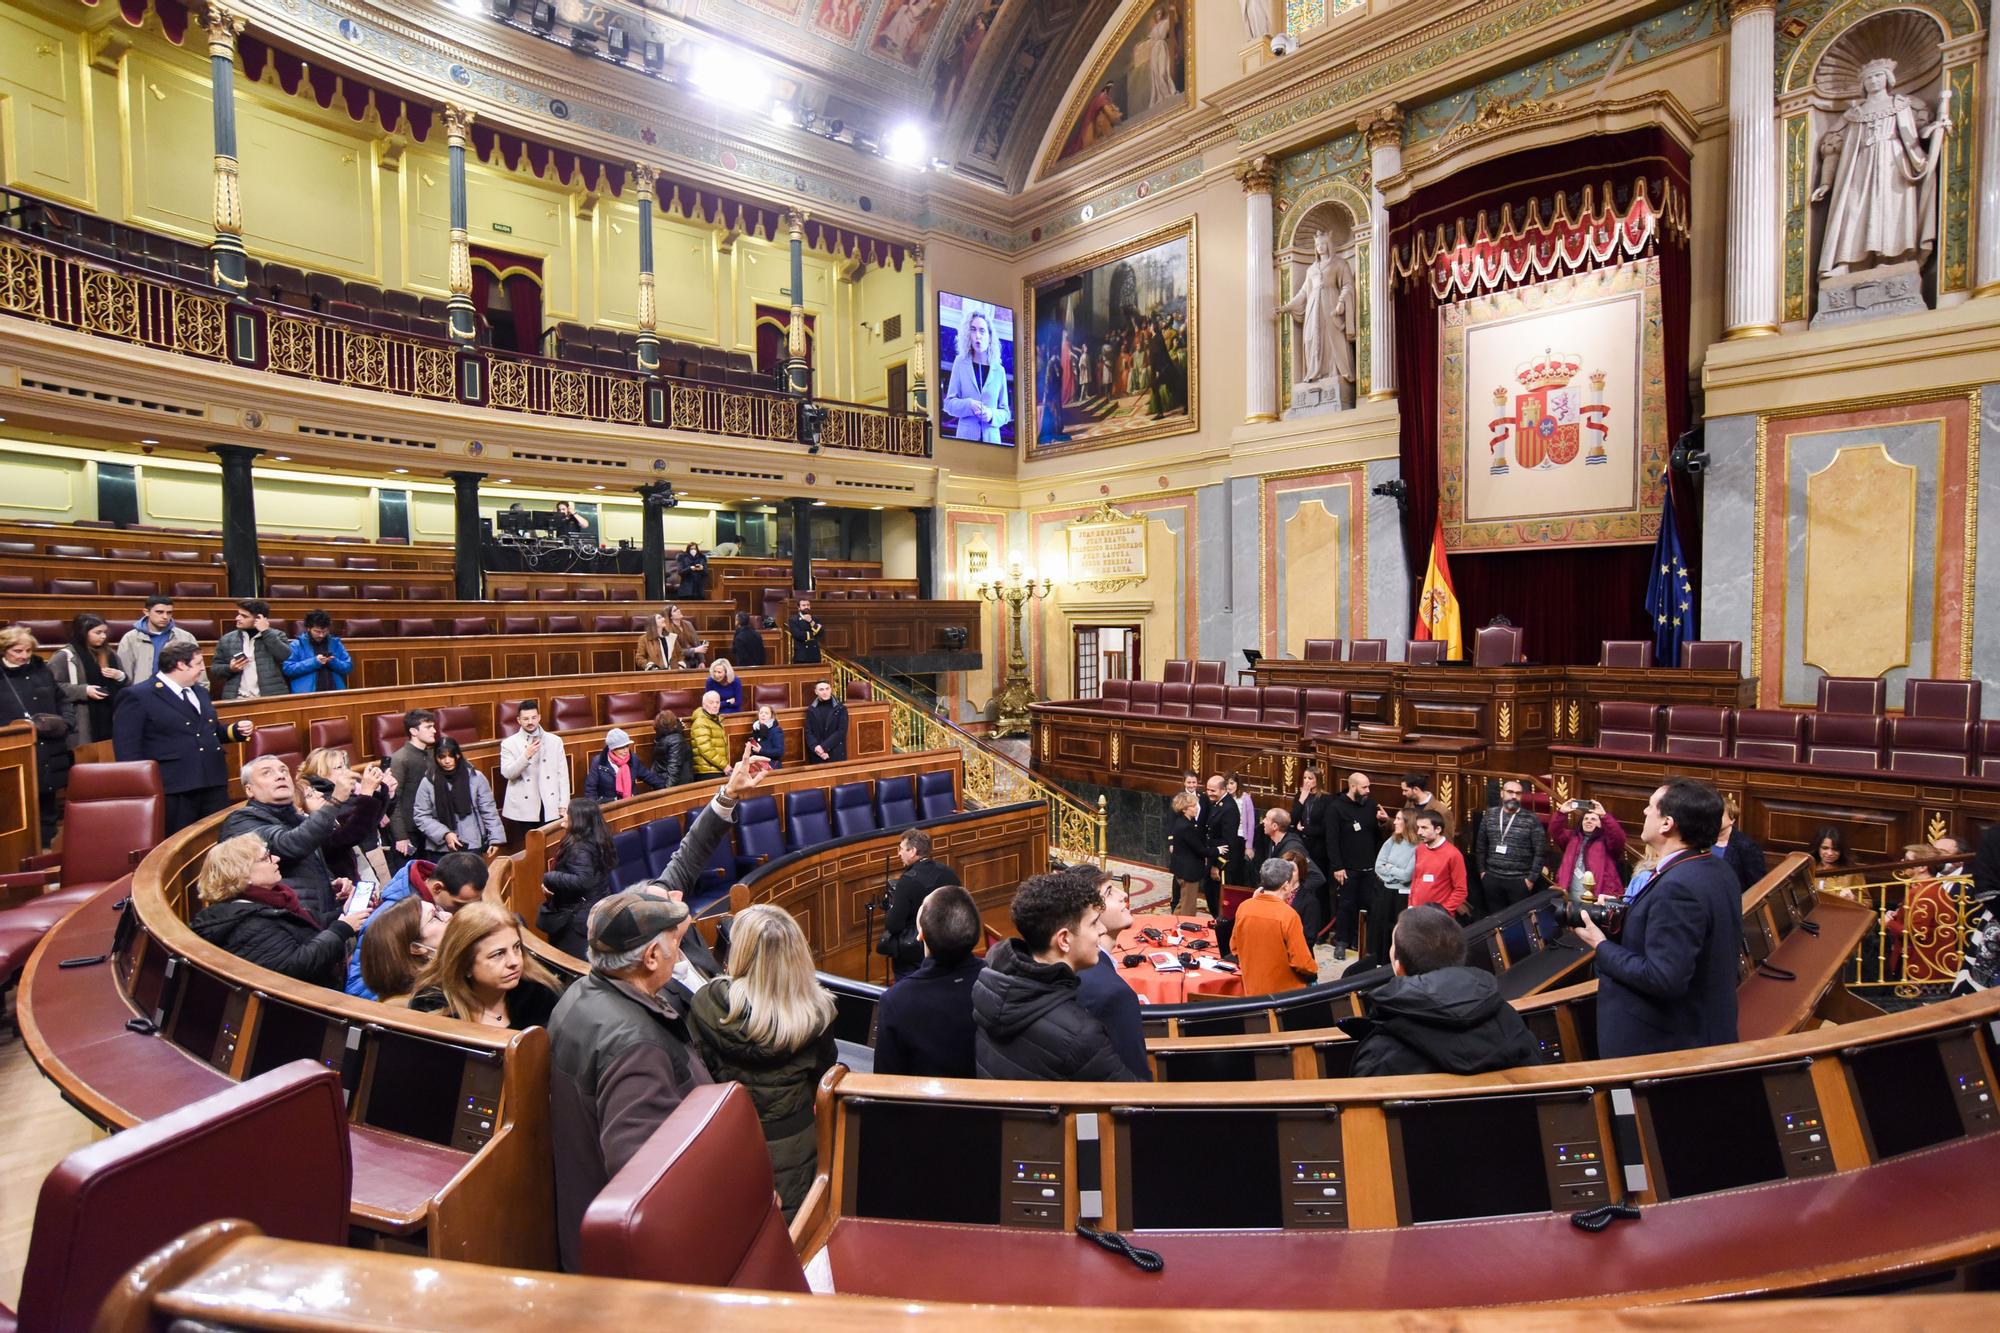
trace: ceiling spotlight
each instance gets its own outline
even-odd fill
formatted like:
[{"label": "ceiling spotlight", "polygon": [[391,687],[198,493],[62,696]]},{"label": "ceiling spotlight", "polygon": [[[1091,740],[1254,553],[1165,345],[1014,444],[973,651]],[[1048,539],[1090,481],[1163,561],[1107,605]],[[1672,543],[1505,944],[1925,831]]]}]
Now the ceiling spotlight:
[{"label": "ceiling spotlight", "polygon": [[788,104],[781,101],[773,104],[771,111],[771,121],[777,127],[783,129],[795,128],[799,122],[792,109]]},{"label": "ceiling spotlight", "polygon": [[921,127],[911,122],[904,122],[891,129],[883,140],[883,153],[887,159],[900,165],[915,167],[921,167],[929,158],[929,146],[927,137]]},{"label": "ceiling spotlight", "polygon": [[768,102],[772,92],[770,76],[759,64],[740,52],[724,47],[708,47],[696,55],[690,74],[690,82],[699,92],[712,99],[740,106],[754,106]]},{"label": "ceiling spotlight", "polygon": [[286,455],[275,455],[273,461],[278,462],[290,462],[291,460],[290,456]]},{"label": "ceiling spotlight", "polygon": [[612,59],[622,62],[628,59],[630,52],[630,39],[623,26],[617,19],[611,19],[608,24],[605,36],[607,52]]},{"label": "ceiling spotlight", "polygon": [[143,445],[156,446],[161,442],[155,438],[143,438],[138,442]]},{"label": "ceiling spotlight", "polygon": [[403,467],[395,467],[393,470],[394,473],[400,475],[407,475],[410,469]]}]

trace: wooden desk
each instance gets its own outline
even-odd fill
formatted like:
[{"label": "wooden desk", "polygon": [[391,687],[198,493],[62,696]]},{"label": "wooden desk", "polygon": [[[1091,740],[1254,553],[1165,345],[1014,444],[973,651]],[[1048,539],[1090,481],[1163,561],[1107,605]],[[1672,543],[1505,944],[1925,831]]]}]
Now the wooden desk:
[{"label": "wooden desk", "polygon": [[[150,528],[83,527],[14,521],[0,523],[0,541],[33,542],[45,553],[51,545],[77,546],[158,552],[167,567],[206,568],[214,561],[186,562],[164,560],[164,552],[196,552],[206,557],[221,554],[220,534],[171,532]],[[336,568],[319,570],[324,573],[371,572],[386,570],[434,570],[450,575],[456,558],[450,545],[350,542],[326,538],[296,537],[259,533],[259,551],[268,560],[269,555],[329,557],[339,562]],[[372,566],[349,565],[350,560],[374,562]],[[290,563],[278,567],[298,568]]]},{"label": "wooden desk", "polygon": [[1627,701],[1670,706],[1681,704],[1728,708],[1756,708],[1757,679],[1729,671],[1587,667],[1567,666],[1561,696],[1562,716],[1552,729],[1553,742],[1579,746],[1595,746],[1598,733],[1598,703]]},{"label": "wooden desk", "polygon": [[1251,791],[1269,794],[1296,790],[1300,762],[1300,729],[1259,723],[1230,723],[1146,714],[1104,712],[1058,704],[1031,705],[1035,770],[1050,777],[1169,794],[1182,790],[1185,772],[1236,772]]},{"label": "wooden desk", "polygon": [[1406,735],[1401,741],[1377,740],[1350,731],[1331,737],[1319,737],[1310,742],[1314,760],[1322,771],[1324,789],[1334,793],[1344,789],[1346,773],[1358,771],[1369,776],[1372,788],[1379,789],[1378,804],[1392,812],[1401,803],[1397,794],[1402,777],[1413,770],[1429,773],[1437,803],[1454,810],[1483,805],[1483,800],[1474,794],[1478,777],[1489,769],[1489,747],[1479,738],[1430,735]]},{"label": "wooden desk", "polygon": [[22,720],[0,726],[0,873],[14,873],[24,860],[41,852],[36,740],[32,724]]}]

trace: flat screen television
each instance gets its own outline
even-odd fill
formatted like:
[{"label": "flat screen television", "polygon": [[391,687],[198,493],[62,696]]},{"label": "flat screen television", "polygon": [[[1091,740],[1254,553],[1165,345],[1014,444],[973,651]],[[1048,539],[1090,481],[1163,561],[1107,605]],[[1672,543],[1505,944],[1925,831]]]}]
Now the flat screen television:
[{"label": "flat screen television", "polygon": [[1014,419],[1015,353],[1014,313],[1011,308],[940,290],[937,301],[938,361],[934,391],[939,408],[938,432],[941,437],[1012,447],[1016,439]]}]

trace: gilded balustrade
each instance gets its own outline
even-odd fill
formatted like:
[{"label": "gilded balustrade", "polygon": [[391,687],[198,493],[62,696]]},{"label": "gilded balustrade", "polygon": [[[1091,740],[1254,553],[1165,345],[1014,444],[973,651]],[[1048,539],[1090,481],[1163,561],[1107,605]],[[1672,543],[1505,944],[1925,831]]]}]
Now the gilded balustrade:
[{"label": "gilded balustrade", "polygon": [[[1885,878],[1870,878],[1860,874],[1821,873],[1816,879],[1817,890],[1854,900],[1876,912],[1876,927],[1864,937],[1850,964],[1848,987],[1885,989],[1902,1001],[1943,998],[1967,964],[1967,947],[1975,933],[1998,929],[1985,907],[1972,901],[1972,878],[1966,874],[1940,874],[1925,867],[1894,871]],[[1984,947],[1975,947],[1975,964],[1989,951]]]},{"label": "gilded balustrade", "polygon": [[1049,813],[1050,851],[1072,865],[1092,860],[1102,867],[1106,859],[1106,813],[1102,796],[1095,809],[1060,787],[1039,779],[1030,770],[944,718],[938,717],[902,692],[845,659],[831,658],[827,662],[835,689],[845,698],[849,681],[864,682],[876,701],[891,705],[891,746],[896,754],[943,749],[958,749],[963,763],[963,791],[968,805],[982,808],[1032,801],[1044,801]]},{"label": "gilded balustrade", "polygon": [[41,322],[163,350],[218,361],[226,359],[225,300],[156,281],[134,273],[84,263],[70,256],[0,238],[0,310]]}]

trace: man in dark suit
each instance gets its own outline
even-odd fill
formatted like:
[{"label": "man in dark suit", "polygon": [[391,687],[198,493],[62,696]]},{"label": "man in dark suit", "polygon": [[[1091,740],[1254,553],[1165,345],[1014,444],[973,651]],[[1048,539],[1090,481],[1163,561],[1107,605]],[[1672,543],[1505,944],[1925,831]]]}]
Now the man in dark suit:
[{"label": "man in dark suit", "polygon": [[962,883],[952,868],[932,859],[933,843],[929,832],[914,828],[904,832],[897,851],[905,871],[892,885],[877,951],[891,960],[894,977],[899,980],[922,965],[925,950],[916,933],[918,909],[934,888]]},{"label": "man in dark suit", "polygon": [[811,615],[810,600],[802,598],[793,617],[787,622],[787,630],[792,642],[792,662],[797,665],[818,664],[823,660],[819,640],[824,627]]},{"label": "man in dark suit", "polygon": [[1240,857],[1240,811],[1234,801],[1228,798],[1225,781],[1220,775],[1211,775],[1206,781],[1202,819],[1207,839],[1207,861],[1209,868],[1203,891],[1210,915],[1219,917],[1221,908],[1221,889],[1233,857]]},{"label": "man in dark suit", "polygon": [[192,641],[174,641],[160,649],[155,676],[138,687],[120,691],[113,719],[114,754],[119,762],[155,761],[159,766],[165,797],[166,832],[174,832],[229,805],[224,744],[247,739],[254,728],[248,719],[225,725],[219,721],[206,689],[201,686],[205,665],[200,647]]},{"label": "man in dark suit", "polygon": [[802,726],[806,763],[841,762],[847,759],[848,715],[844,703],[834,697],[831,682],[822,679],[814,685],[814,701],[806,708]]},{"label": "man in dark suit", "polygon": [[1642,839],[1659,860],[1655,875],[1629,900],[1619,941],[1612,941],[1587,917],[1575,933],[1596,950],[1598,1050],[1605,1059],[1734,1043],[1737,1039],[1738,960],[1741,949],[1741,890],[1734,870],[1711,852],[1722,819],[1722,799],[1713,788],[1688,778],[1657,788],[1646,808]]},{"label": "man in dark suit", "polygon": [[[1374,901],[1374,863],[1382,841],[1382,822],[1367,773],[1349,772],[1343,790],[1328,799],[1325,815],[1325,852],[1335,899],[1332,921],[1337,957],[1344,957],[1348,948],[1358,946],[1358,910]],[[1371,953],[1386,959],[1388,940],[1372,938],[1384,925],[1371,921]]]}]

